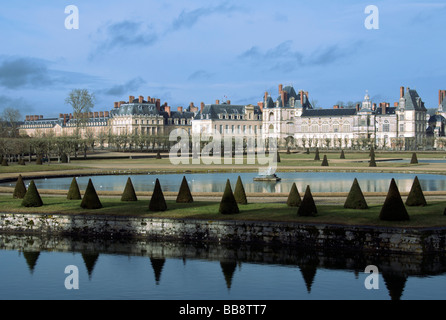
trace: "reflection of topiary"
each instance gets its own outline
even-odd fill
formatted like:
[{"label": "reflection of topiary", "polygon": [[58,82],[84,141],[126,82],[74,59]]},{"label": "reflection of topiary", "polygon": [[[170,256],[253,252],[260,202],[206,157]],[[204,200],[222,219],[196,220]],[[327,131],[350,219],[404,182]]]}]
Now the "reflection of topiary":
[{"label": "reflection of topiary", "polygon": [[345,155],[344,150],[342,150],[340,155],[340,159],[345,159]]},{"label": "reflection of topiary", "polygon": [[135,191],[130,177],[129,176],[125,187],[121,197],[121,201],[137,201],[137,197]]},{"label": "reflection of topiary", "polygon": [[234,192],[234,196],[237,203],[240,204],[248,204],[247,199],[244,187],[240,176],[239,175],[237,181],[236,186]]},{"label": "reflection of topiary", "polygon": [[183,178],[177,197],[176,202],[179,203],[192,203],[193,201],[193,197],[192,195],[185,176],[183,176]]},{"label": "reflection of topiary", "polygon": [[13,194],[13,198],[19,199],[23,199],[26,193],[26,187],[24,183],[21,175],[20,174],[17,180]]},{"label": "reflection of topiary", "polygon": [[412,156],[410,163],[411,164],[418,164],[417,156],[416,153],[413,153]]},{"label": "reflection of topiary", "polygon": [[289,194],[287,201],[287,205],[291,207],[299,207],[301,203],[301,198],[296,185],[294,182],[293,184]]},{"label": "reflection of topiary", "polygon": [[344,208],[355,209],[368,209],[368,206],[358,182],[356,178],[355,178],[351,188],[344,205]]},{"label": "reflection of topiary", "polygon": [[149,205],[149,211],[155,211],[153,212],[161,211],[165,211],[167,210],[167,206],[160,184],[159,179],[156,179],[155,186]]},{"label": "reflection of topiary", "polygon": [[232,190],[229,179],[228,178],[226,185],[224,193],[220,203],[219,212],[219,213],[224,214],[234,214],[239,213],[239,209],[233,193]]},{"label": "reflection of topiary", "polygon": [[320,160],[319,150],[320,149],[316,148],[316,151],[314,160]]},{"label": "reflection of topiary", "polygon": [[410,191],[407,199],[406,200],[405,204],[409,206],[426,206],[427,204],[419,181],[417,175],[414,180]]},{"label": "reflection of topiary", "polygon": [[329,166],[327,157],[325,154],[321,165],[322,166]]},{"label": "reflection of topiary", "polygon": [[398,221],[409,220],[409,216],[400,195],[398,188],[394,179],[392,179],[387,196],[383,205],[379,216],[380,220],[394,221]]},{"label": "reflection of topiary", "polygon": [[281,161],[279,152],[277,150],[276,155],[276,163],[280,163]]},{"label": "reflection of topiary", "polygon": [[162,158],[160,152],[161,151],[158,151],[156,157],[156,159],[161,159]]},{"label": "reflection of topiary", "polygon": [[31,180],[30,184],[26,193],[22,201],[21,205],[27,207],[39,207],[43,205],[42,199],[41,198],[35,185],[34,180]]},{"label": "reflection of topiary", "polygon": [[94,187],[91,179],[90,178],[85,192],[80,206],[85,209],[98,209],[102,208],[102,204],[101,203]]},{"label": "reflection of topiary", "polygon": [[311,193],[310,186],[307,186],[303,199],[300,206],[299,205],[298,214],[300,216],[316,216],[317,214],[317,210],[313,197]]},{"label": "reflection of topiary", "polygon": [[67,194],[67,199],[70,200],[79,200],[82,198],[81,195],[77,182],[76,178],[74,176]]}]

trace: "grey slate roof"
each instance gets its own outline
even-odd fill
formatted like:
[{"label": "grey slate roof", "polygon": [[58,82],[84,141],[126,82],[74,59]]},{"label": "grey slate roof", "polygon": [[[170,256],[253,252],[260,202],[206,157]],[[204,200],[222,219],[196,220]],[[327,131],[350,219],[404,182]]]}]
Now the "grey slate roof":
[{"label": "grey slate roof", "polygon": [[[203,119],[210,119],[215,120],[219,119],[219,114],[236,115],[238,114],[243,115],[245,114],[245,105],[231,105],[225,103],[216,105],[218,104],[205,105],[201,113],[197,113],[195,117],[196,120],[201,120],[203,114]],[[262,113],[259,106],[254,106],[254,114],[260,114]]]},{"label": "grey slate roof", "polygon": [[352,108],[345,108],[341,109],[304,109],[302,113],[302,117],[336,117],[351,116],[356,114],[357,113],[356,109]]},{"label": "grey slate roof", "polygon": [[[385,113],[386,115],[391,114],[395,114],[396,108],[397,107],[389,107],[387,108],[386,109],[386,113]],[[382,115],[382,108],[376,108],[375,114],[378,115]]]},{"label": "grey slate roof", "polygon": [[159,113],[156,108],[156,104],[143,104],[136,103],[132,104],[124,104],[122,105],[118,108],[113,109],[110,113],[111,116],[116,116],[137,115],[158,115]]},{"label": "grey slate roof", "polygon": [[406,111],[407,110],[428,111],[427,110],[424,105],[424,104],[418,94],[417,91],[409,88],[408,87],[403,96],[406,102],[405,107]]}]

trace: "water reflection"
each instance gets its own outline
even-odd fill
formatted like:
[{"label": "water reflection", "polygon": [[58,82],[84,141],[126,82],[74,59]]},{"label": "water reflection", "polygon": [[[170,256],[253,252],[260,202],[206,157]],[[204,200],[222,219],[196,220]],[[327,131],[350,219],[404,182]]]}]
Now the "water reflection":
[{"label": "water reflection", "polygon": [[[32,299],[38,298],[45,299],[52,296],[51,290],[56,290],[59,297],[74,298],[66,291],[45,286],[55,281],[62,286],[61,275],[65,266],[72,263],[70,259],[80,256],[88,278],[88,283],[82,283],[81,287],[90,289],[81,291],[83,299],[121,298],[168,299],[279,299],[283,300],[306,299],[430,299],[446,299],[446,263],[445,254],[435,255],[372,254],[363,252],[342,252],[330,250],[324,251],[285,247],[226,246],[213,244],[199,245],[180,243],[149,242],[141,240],[115,241],[96,240],[87,243],[83,240],[60,238],[42,239],[38,237],[14,235],[0,235],[0,280],[2,284],[0,299],[21,298],[24,293],[32,294],[30,280],[39,281],[40,276],[45,279]],[[364,288],[365,269],[367,265],[376,265],[380,272],[380,288],[378,294]],[[27,277],[18,271],[24,260],[33,279],[27,279],[27,290],[18,290],[18,284]],[[19,252],[18,259],[13,259],[9,253]],[[148,286],[146,279],[151,279],[155,287]],[[141,268],[136,264],[140,259],[144,262]],[[57,272],[47,270],[56,266]],[[123,263],[122,257],[127,257],[127,263]],[[431,278],[438,287],[432,286]]]},{"label": "water reflection", "polygon": [[[387,192],[392,178],[394,178],[401,192],[409,192],[416,175],[424,191],[446,191],[446,175],[387,173],[326,172],[325,172],[281,172],[277,174],[283,179],[278,183],[252,181],[257,173],[218,173],[196,174],[186,174],[187,181],[192,192],[223,192],[227,179],[230,179],[233,189],[240,174],[246,193],[288,193],[295,182],[299,191],[304,191],[307,185],[311,186],[312,192],[348,192],[355,178],[357,178],[363,192]],[[135,175],[95,176],[91,177],[96,190],[111,191],[123,191],[128,178],[130,177],[136,191],[153,191],[155,180],[159,178],[163,191],[178,192],[184,174],[161,174],[159,175]],[[68,190],[71,183],[72,178],[52,178],[35,180],[37,187],[44,189],[57,189]],[[86,189],[89,177],[78,177],[79,188]],[[3,183],[2,186],[13,186],[13,183]]]}]

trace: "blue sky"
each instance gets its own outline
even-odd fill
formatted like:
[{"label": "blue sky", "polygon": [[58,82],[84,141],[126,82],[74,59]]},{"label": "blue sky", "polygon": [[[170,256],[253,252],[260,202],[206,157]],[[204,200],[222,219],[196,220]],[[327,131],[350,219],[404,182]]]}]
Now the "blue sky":
[{"label": "blue sky", "polygon": [[[150,1],[144,0],[113,1],[73,0],[69,2],[57,0],[27,1],[18,0],[3,2],[0,8],[0,109],[10,106],[20,109],[23,117],[27,114],[37,114],[49,117],[72,111],[64,101],[70,91],[76,88],[87,88],[97,96],[94,111],[111,110],[114,101],[127,100],[129,95],[159,98],[174,108],[200,102],[210,103],[228,98],[235,104],[256,104],[267,91],[276,99],[280,83],[308,91],[310,100],[317,100],[317,107],[330,108],[339,101],[362,101],[367,89],[374,102],[394,102],[398,100],[400,86],[415,88],[428,108],[436,108],[438,103],[438,89],[446,89],[445,26],[446,3],[442,0],[423,1],[407,0],[364,1],[360,0],[270,1],[263,0],[215,1],[192,0],[186,1]],[[379,30],[368,30],[363,26],[368,14],[363,12],[368,5],[375,5],[379,10]],[[65,25],[67,5],[75,5],[79,10],[79,30],[66,30]]]}]

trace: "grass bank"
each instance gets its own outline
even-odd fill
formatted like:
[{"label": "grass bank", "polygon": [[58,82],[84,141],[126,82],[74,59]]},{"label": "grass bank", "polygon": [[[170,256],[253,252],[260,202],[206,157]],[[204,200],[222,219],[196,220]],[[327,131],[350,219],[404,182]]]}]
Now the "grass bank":
[{"label": "grass bank", "polygon": [[218,213],[219,202],[205,201],[196,201],[190,204],[178,204],[172,200],[167,200],[168,211],[156,213],[148,211],[149,200],[139,200],[135,202],[122,202],[116,197],[100,198],[104,208],[96,210],[88,210],[80,208],[80,200],[70,201],[61,196],[42,197],[45,206],[36,208],[26,208],[21,206],[21,199],[11,199],[11,195],[0,195],[1,211],[7,213],[38,213],[50,215],[54,214],[83,215],[110,215],[184,219],[223,220],[260,221],[269,221],[324,224],[355,225],[371,226],[419,228],[426,227],[446,227],[446,217],[443,213],[446,206],[446,201],[431,202],[427,207],[406,207],[410,217],[410,221],[398,222],[379,221],[379,215],[382,205],[371,205],[369,209],[365,210],[344,209],[342,205],[317,205],[318,215],[314,217],[301,217],[297,215],[297,208],[288,207],[285,203],[252,203],[245,205],[239,205],[241,213],[232,215],[222,215]]}]

